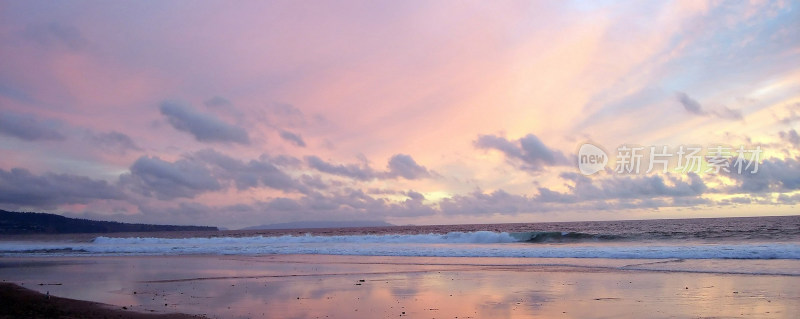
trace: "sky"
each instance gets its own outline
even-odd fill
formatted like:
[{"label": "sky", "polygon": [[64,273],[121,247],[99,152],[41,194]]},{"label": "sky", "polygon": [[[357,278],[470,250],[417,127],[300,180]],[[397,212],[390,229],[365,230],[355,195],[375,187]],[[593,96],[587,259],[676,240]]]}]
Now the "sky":
[{"label": "sky", "polygon": [[[232,228],[296,221],[386,221],[397,225],[528,222],[778,215],[797,214],[800,189],[800,1],[236,1],[5,1],[0,1],[0,209],[57,213],[65,216],[129,222],[204,225]],[[579,164],[581,145],[589,143],[608,161],[593,174],[582,174]]]}]

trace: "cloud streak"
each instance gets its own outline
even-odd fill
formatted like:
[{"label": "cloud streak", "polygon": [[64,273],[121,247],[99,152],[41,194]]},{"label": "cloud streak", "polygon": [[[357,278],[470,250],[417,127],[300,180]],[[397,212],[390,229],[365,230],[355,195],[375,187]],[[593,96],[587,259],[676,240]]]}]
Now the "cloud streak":
[{"label": "cloud streak", "polygon": [[474,143],[476,148],[490,150],[496,150],[501,152],[512,162],[517,164],[519,168],[531,171],[539,171],[548,166],[569,165],[569,162],[564,154],[559,151],[547,147],[539,138],[532,134],[529,134],[517,140],[509,140],[504,137],[493,135],[480,135]]},{"label": "cloud streak", "polygon": [[86,137],[88,141],[100,148],[109,151],[117,153],[124,154],[128,151],[139,151],[143,150],[127,135],[116,131],[110,131],[112,132],[101,133],[87,132]]},{"label": "cloud streak", "polygon": [[393,179],[402,177],[408,180],[422,179],[432,177],[432,173],[428,169],[423,166],[418,164],[411,156],[404,154],[396,154],[390,158],[386,171],[376,171],[365,164],[361,165],[355,164],[333,164],[323,160],[317,156],[305,156],[306,163],[309,167],[324,173],[365,181],[376,179]]},{"label": "cloud streak", "polygon": [[173,102],[163,102],[160,107],[161,114],[165,116],[172,127],[180,131],[190,133],[197,141],[204,142],[238,143],[246,145],[250,143],[250,139],[247,131],[237,126],[231,125],[222,121],[217,118],[207,114],[200,113],[189,107]]},{"label": "cloud streak", "polygon": [[222,186],[206,167],[198,163],[183,159],[175,162],[165,161],[157,157],[143,156],[136,160],[131,167],[129,174],[120,175],[120,183],[134,191],[143,195],[164,200],[179,198],[192,198],[202,193],[221,190]]},{"label": "cloud streak", "polygon": [[[736,181],[736,185],[726,190],[731,193],[752,193],[759,194],[769,192],[788,192],[800,190],[800,160],[796,158],[789,158],[783,159],[771,158],[764,160],[760,163],[756,172],[752,173],[754,166],[746,161],[742,164],[746,167],[750,165],[750,171],[744,170],[740,175],[737,170],[732,169],[726,175]],[[734,167],[731,163],[730,167]]]},{"label": "cloud streak", "polygon": [[14,168],[8,171],[0,169],[0,204],[9,205],[13,207],[31,207],[49,209],[68,204],[85,204],[98,200],[119,200],[127,198],[122,191],[114,185],[102,180],[94,180],[87,177],[67,174],[48,173],[37,175],[23,168]]},{"label": "cloud streak", "polygon": [[731,109],[726,106],[722,106],[717,109],[706,111],[698,101],[692,98],[683,92],[676,92],[676,98],[684,108],[686,111],[695,115],[704,116],[711,115],[722,119],[733,120],[742,120],[743,118],[742,111],[738,109]]},{"label": "cloud streak", "polygon": [[58,126],[54,121],[44,121],[30,114],[18,114],[10,112],[0,112],[0,134],[20,139],[26,141],[62,141],[67,138],[54,128]]},{"label": "cloud streak", "polygon": [[388,170],[384,175],[392,178],[401,177],[410,180],[425,178],[432,176],[428,169],[418,164],[410,155],[404,154],[396,154],[390,158],[388,165]]},{"label": "cloud streak", "polygon": [[621,176],[613,175],[609,177],[594,179],[575,173],[561,173],[560,178],[572,182],[568,192],[563,193],[554,191],[547,188],[539,188],[539,195],[536,196],[536,200],[542,202],[548,202],[571,203],[587,201],[598,201],[628,199],[650,199],[662,197],[678,198],[683,197],[696,197],[705,193],[708,188],[705,183],[697,174],[689,173],[687,181],[674,176],[649,175],[645,176]]},{"label": "cloud streak", "polygon": [[282,130],[280,132],[280,137],[285,140],[296,146],[301,147],[306,147],[306,143],[305,142],[299,134],[296,134],[288,131]]},{"label": "cloud streak", "polygon": [[378,174],[369,167],[365,165],[349,164],[333,164],[323,160],[320,157],[312,155],[304,158],[307,165],[311,168],[324,173],[351,178],[358,180],[370,180],[375,178]]},{"label": "cloud streak", "polygon": [[785,141],[794,146],[800,146],[800,135],[796,130],[792,129],[792,130],[778,132],[781,139]]},{"label": "cloud streak", "polygon": [[705,115],[707,114],[703,109],[701,105],[697,101],[693,99],[683,92],[677,92],[676,97],[681,104],[687,112],[697,115]]},{"label": "cloud streak", "polygon": [[[793,2],[657,2],[639,3],[573,2],[423,3],[386,2],[379,5],[321,2],[312,7],[296,2],[254,1],[224,8],[209,3],[152,3],[138,9],[73,1],[55,6],[33,0],[4,4],[0,26],[0,163],[7,185],[4,206],[41,203],[56,212],[93,213],[123,218],[220,224],[326,218],[349,219],[389,218],[403,224],[497,222],[520,220],[554,220],[646,217],[653,207],[690,207],[706,216],[728,212],[708,205],[743,206],[740,214],[765,214],[759,205],[774,204],[775,211],[788,212],[798,190],[795,179],[800,111],[797,14],[800,4]],[[762,145],[763,174],[748,176],[665,174],[615,176],[609,169],[586,178],[576,174],[574,150],[587,139],[605,145]],[[31,195],[37,182],[55,189],[35,201]],[[117,193],[93,196],[88,190],[106,186]],[[672,210],[662,216],[687,217],[686,211]],[[568,213],[586,210],[597,213],[583,216]],[[190,102],[170,102],[173,96]],[[162,19],[148,19],[156,11]]]},{"label": "cloud streak", "polygon": [[217,180],[228,181],[233,181],[238,190],[244,190],[256,187],[267,187],[288,192],[294,191],[307,192],[306,187],[296,180],[291,177],[280,168],[280,159],[276,160],[263,156],[257,160],[243,161],[226,155],[214,150],[207,149],[187,155],[188,159],[204,165],[210,169]]},{"label": "cloud streak", "polygon": [[[183,158],[173,162],[165,161],[157,157],[142,156],[131,166],[130,173],[120,175],[120,184],[133,191],[148,197],[155,197],[161,200],[169,200],[179,198],[193,198],[204,193],[222,191],[233,185],[236,189],[241,191],[253,188],[266,187],[287,192],[293,192],[308,193],[308,188],[304,184],[285,173],[277,164],[285,159],[280,158],[274,159],[264,156],[257,160],[243,161],[226,155],[212,149],[207,149],[185,155]],[[314,187],[320,187],[321,181],[313,179],[307,180]]]}]

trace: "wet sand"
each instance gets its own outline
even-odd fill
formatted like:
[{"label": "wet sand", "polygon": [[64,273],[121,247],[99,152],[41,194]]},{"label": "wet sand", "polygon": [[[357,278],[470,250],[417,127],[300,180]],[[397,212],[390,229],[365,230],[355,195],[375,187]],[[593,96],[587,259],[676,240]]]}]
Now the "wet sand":
[{"label": "wet sand", "polygon": [[430,318],[664,318],[672,317],[777,318],[796,318],[800,311],[800,276],[794,273],[800,268],[800,262],[792,260],[631,260],[585,259],[376,257],[309,255],[278,255],[274,256],[159,256],[137,257],[0,258],[0,279],[41,292],[49,291],[51,295],[102,303],[142,313],[183,313],[218,318],[364,318],[389,317]]}]

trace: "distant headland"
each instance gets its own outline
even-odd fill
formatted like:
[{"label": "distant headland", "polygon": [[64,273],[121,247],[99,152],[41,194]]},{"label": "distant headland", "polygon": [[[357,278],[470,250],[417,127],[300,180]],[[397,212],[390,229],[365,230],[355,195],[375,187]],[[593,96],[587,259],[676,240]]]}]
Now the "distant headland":
[{"label": "distant headland", "polygon": [[0,234],[58,234],[81,233],[103,233],[136,232],[181,231],[217,231],[218,227],[204,226],[188,226],[168,225],[136,224],[107,221],[99,221],[86,219],[70,218],[54,214],[45,213],[23,212],[13,212],[0,210]]}]

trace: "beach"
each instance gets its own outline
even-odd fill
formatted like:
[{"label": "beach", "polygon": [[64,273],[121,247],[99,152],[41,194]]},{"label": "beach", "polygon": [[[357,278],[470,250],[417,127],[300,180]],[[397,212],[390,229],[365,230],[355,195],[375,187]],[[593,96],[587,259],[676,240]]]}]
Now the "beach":
[{"label": "beach", "polygon": [[530,258],[399,257],[308,255],[224,256],[216,255],[186,256],[103,256],[81,257],[11,257],[0,259],[0,279],[54,296],[98,302],[137,313],[180,313],[217,318],[375,318],[386,317],[433,318],[667,318],[671,317],[766,318],[791,318],[800,312],[800,276],[794,273],[800,266],[798,260],[730,260]]},{"label": "beach", "polygon": [[0,1],[0,319],[15,318],[370,318],[800,318],[800,1],[270,1]]},{"label": "beach", "polygon": [[3,302],[0,306],[0,318],[80,318],[84,319],[117,318],[140,319],[202,319],[202,316],[170,313],[170,314],[127,311],[127,307],[121,307],[93,302],[52,296],[47,293],[43,294],[11,283],[3,282],[0,285],[0,298]]}]

